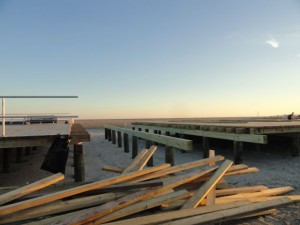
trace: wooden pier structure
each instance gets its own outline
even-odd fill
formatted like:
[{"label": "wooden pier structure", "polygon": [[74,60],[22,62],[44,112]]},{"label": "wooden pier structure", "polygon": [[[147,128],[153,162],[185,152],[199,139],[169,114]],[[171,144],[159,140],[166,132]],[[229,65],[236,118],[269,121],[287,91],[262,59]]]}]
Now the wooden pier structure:
[{"label": "wooden pier structure", "polygon": [[[113,131],[122,132],[136,136],[146,140],[152,140],[151,137],[156,136],[157,140],[164,136],[166,137],[171,135],[176,137],[180,137],[180,140],[188,139],[192,139],[191,137],[202,137],[203,157],[206,158],[209,156],[210,143],[210,139],[219,139],[233,141],[234,163],[239,164],[243,162],[242,156],[244,143],[253,143],[258,147],[262,144],[268,144],[268,139],[275,137],[284,137],[288,139],[292,147],[292,156],[299,156],[300,152],[300,121],[274,121],[270,122],[264,121],[253,121],[249,122],[245,121],[224,121],[220,122],[216,121],[212,122],[199,121],[195,122],[164,122],[160,121],[144,122],[132,122],[132,129],[128,132],[122,128],[113,128],[109,126],[106,126],[106,134],[108,139],[112,138],[113,144],[116,133]],[[121,138],[120,134],[116,136]],[[166,144],[161,142],[160,142],[162,144]]]},{"label": "wooden pier structure", "polygon": [[[22,155],[22,150],[30,151],[31,148],[46,146],[50,147],[57,135],[63,136],[71,138],[70,144],[74,146],[74,150],[81,152],[81,156],[79,157],[79,161],[82,161],[83,154],[82,153],[82,142],[90,141],[90,135],[81,125],[77,124],[68,124],[62,123],[44,124],[13,125],[6,126],[6,136],[0,136],[0,148],[3,153],[3,172],[10,172],[10,156],[12,151],[17,151],[17,163],[20,159]],[[0,125],[0,129],[2,129],[2,125]],[[77,164],[82,166],[80,162]],[[81,174],[82,180],[84,179]],[[75,166],[76,168],[76,164],[74,161]],[[81,171],[84,167],[80,169]]]}]

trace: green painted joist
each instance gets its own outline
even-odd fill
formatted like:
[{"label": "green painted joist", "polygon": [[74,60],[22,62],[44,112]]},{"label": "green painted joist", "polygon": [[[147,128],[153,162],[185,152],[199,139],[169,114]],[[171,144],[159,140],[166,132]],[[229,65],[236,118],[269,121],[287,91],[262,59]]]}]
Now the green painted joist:
[{"label": "green painted joist", "polygon": [[113,126],[105,126],[105,128],[112,130],[119,131],[123,133],[127,133],[127,134],[141,138],[147,140],[155,142],[169,146],[188,151],[193,150],[193,148],[192,141],[190,140],[178,138],[162,135],[149,133],[147,132],[132,130],[130,129]]},{"label": "green painted joist", "polygon": [[150,126],[152,125],[147,126],[141,125],[135,124],[137,125],[133,125],[134,127],[151,129],[165,131],[170,131],[168,132],[183,134],[197,136],[201,136],[205,137],[221,139],[237,141],[244,142],[256,143],[261,144],[267,144],[268,140],[266,135],[248,134],[238,134],[234,133],[216,132],[209,131],[193,130],[182,129],[176,128],[166,127]]}]

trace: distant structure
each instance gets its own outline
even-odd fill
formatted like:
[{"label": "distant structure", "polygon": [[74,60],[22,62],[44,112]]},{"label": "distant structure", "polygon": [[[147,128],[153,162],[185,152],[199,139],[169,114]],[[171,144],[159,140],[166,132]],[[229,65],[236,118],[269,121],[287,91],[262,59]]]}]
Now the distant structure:
[{"label": "distant structure", "polygon": [[293,112],[287,116],[288,121],[289,120],[293,120],[292,119],[294,115],[294,112]]},{"label": "distant structure", "polygon": [[294,117],[294,112],[292,112],[292,113],[287,115],[283,115],[282,119],[285,120],[292,120]]}]

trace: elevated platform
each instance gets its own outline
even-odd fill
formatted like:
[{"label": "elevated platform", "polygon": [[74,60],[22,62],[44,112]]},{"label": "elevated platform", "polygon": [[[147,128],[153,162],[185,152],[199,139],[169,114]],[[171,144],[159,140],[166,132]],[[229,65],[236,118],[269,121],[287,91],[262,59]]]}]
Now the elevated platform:
[{"label": "elevated platform", "polygon": [[[58,124],[50,124],[16,125],[6,126],[6,137],[0,136],[0,148],[13,148],[33,146],[43,146],[51,143],[57,135],[66,136],[71,137],[71,144],[74,144],[78,142],[85,142],[90,140],[90,135],[81,125],[77,124],[72,125],[66,124],[60,123],[62,124]],[[0,130],[2,129],[0,125]]]},{"label": "elevated platform", "polygon": [[242,121],[237,121],[183,121],[166,122],[158,121],[132,122],[133,128],[138,128],[141,132],[142,129],[151,130],[155,133],[161,133],[162,131],[166,133],[174,133],[180,137],[184,137],[184,135],[195,136],[199,136],[203,138],[203,156],[208,158],[209,147],[210,149],[209,139],[211,138],[227,140],[233,141],[234,159],[236,164],[242,163],[242,159],[243,143],[245,142],[257,144],[267,144],[270,138],[278,138],[278,136],[285,137],[289,139],[292,146],[292,155],[297,157],[300,153],[300,121]]}]

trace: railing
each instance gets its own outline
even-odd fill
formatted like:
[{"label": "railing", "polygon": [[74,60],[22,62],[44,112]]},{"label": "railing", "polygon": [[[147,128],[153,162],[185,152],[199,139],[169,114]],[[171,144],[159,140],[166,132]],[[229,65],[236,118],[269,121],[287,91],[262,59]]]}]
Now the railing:
[{"label": "railing", "polygon": [[5,126],[6,122],[6,118],[23,118],[25,117],[15,116],[6,116],[6,98],[78,98],[78,96],[0,96],[1,99],[2,97],[2,136],[5,137],[6,135],[6,128]]}]

